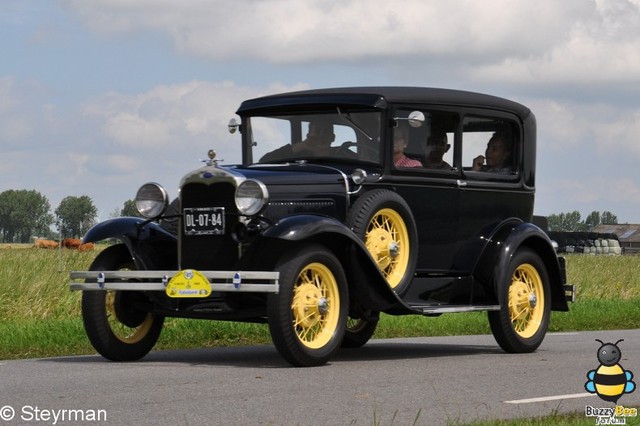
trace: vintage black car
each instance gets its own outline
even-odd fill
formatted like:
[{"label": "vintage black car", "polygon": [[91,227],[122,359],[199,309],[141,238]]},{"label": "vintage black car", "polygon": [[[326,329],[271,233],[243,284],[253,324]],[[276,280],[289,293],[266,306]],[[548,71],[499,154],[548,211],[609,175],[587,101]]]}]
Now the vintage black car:
[{"label": "vintage black car", "polygon": [[487,311],[491,329],[499,345],[507,352],[532,352],[541,344],[548,327],[551,310],[566,311],[575,292],[565,281],[564,259],[557,255],[547,235],[532,223],[535,186],[536,128],[535,116],[527,107],[499,97],[454,90],[408,87],[358,87],[299,91],[243,101],[228,129],[241,134],[242,164],[222,165],[211,150],[207,164],[183,176],[178,197],[172,203],[164,187],[150,182],[139,188],[135,202],[143,218],[117,218],[95,225],[84,237],[84,242],[118,239],[99,254],[88,271],[71,273],[71,289],[82,291],[82,314],[87,335],[97,351],[109,360],[126,361],[143,358],[157,342],[165,317],[267,322],[275,347],[288,362],[296,366],[324,365],[340,347],[362,347],[373,336],[380,314],[433,316],[453,312]]}]

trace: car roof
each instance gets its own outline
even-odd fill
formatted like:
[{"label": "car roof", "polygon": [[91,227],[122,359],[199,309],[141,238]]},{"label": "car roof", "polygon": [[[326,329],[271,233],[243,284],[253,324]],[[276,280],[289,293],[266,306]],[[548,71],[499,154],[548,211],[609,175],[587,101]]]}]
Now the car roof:
[{"label": "car roof", "polygon": [[514,112],[523,118],[531,114],[530,109],[516,102],[490,95],[467,91],[437,88],[398,86],[370,86],[368,87],[347,87],[316,89],[276,94],[247,100],[242,103],[237,111],[238,115],[244,115],[261,110],[276,109],[291,106],[298,106],[345,105],[375,108],[386,108],[387,103],[409,103],[474,107],[487,107]]}]

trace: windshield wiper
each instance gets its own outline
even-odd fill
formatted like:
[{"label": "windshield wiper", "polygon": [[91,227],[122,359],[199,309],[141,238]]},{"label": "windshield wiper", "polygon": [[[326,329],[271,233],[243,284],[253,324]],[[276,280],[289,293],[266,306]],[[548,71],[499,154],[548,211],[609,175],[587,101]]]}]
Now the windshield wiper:
[{"label": "windshield wiper", "polygon": [[358,130],[370,141],[374,140],[373,139],[368,133],[354,122],[350,116],[349,113],[343,114],[341,111],[340,107],[337,107],[337,111],[340,117],[349,123]]}]

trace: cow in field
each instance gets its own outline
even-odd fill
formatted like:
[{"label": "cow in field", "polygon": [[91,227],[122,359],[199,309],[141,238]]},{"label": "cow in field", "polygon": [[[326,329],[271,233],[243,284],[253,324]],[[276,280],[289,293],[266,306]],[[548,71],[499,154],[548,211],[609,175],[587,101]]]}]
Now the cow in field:
[{"label": "cow in field", "polygon": [[58,247],[58,243],[56,241],[44,239],[37,239],[36,241],[35,239],[34,247],[38,248],[53,249],[57,248]]},{"label": "cow in field", "polygon": [[73,249],[77,249],[81,244],[81,240],[80,239],[72,238],[66,238],[62,240],[62,247]]},{"label": "cow in field", "polygon": [[79,252],[90,251],[94,249],[94,243],[88,242],[90,243],[85,243],[80,245],[78,248],[78,250]]}]

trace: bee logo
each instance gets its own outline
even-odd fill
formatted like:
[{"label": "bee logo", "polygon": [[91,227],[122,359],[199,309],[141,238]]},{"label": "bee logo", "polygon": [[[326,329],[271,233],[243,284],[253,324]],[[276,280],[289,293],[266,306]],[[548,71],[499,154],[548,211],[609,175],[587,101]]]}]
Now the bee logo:
[{"label": "bee logo", "polygon": [[601,344],[596,355],[601,365],[596,370],[590,370],[587,374],[588,381],[585,384],[585,389],[591,393],[595,393],[603,400],[617,403],[617,400],[625,393],[630,393],[634,391],[636,386],[632,380],[633,376],[633,372],[624,370],[619,363],[621,359],[621,351],[617,345],[625,339],[618,340],[615,344],[611,343],[605,343],[598,339],[594,339]]}]

